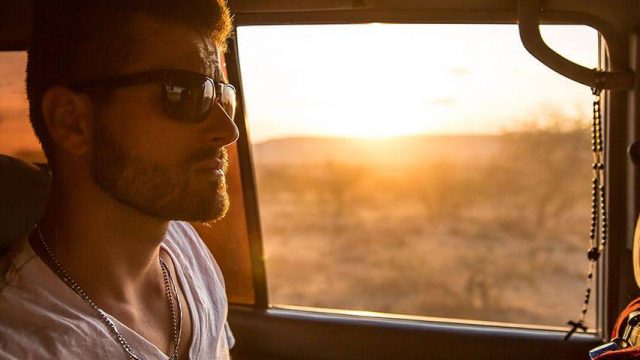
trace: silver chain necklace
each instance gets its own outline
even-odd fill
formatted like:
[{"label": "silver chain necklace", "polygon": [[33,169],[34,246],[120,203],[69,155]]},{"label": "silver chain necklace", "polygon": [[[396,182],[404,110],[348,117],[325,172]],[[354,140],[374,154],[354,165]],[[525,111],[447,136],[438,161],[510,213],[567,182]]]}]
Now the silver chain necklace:
[{"label": "silver chain necklace", "polygon": [[[99,308],[87,294],[69,274],[59,262],[46,242],[43,234],[39,225],[35,226],[41,243],[50,260],[55,265],[58,276],[95,311],[107,327],[113,334],[115,338],[129,357],[131,359],[142,360],[133,350],[122,334],[120,333],[115,324],[106,314],[103,310]],[[181,305],[175,285],[169,273],[167,264],[159,256],[159,261],[161,268],[170,312],[174,349],[173,353],[169,356],[169,360],[178,360],[178,355],[182,326],[182,310]],[[178,317],[174,308],[174,295],[178,311]]]}]

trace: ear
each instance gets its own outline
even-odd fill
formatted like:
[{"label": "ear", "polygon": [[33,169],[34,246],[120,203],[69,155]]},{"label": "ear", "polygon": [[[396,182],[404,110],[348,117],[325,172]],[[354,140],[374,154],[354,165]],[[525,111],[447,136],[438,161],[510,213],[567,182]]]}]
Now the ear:
[{"label": "ear", "polygon": [[56,86],[47,90],[43,98],[42,105],[42,110],[45,122],[47,126],[52,139],[55,144],[66,152],[77,155],[82,155],[89,151],[92,138],[93,104],[89,96],[85,94],[77,93],[63,86]]}]

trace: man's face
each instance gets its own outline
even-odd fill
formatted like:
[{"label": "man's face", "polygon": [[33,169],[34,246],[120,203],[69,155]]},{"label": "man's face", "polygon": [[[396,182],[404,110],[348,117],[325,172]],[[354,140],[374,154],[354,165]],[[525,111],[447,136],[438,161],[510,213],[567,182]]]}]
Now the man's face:
[{"label": "man's face", "polygon": [[[227,156],[224,147],[234,142],[238,136],[238,129],[216,102],[205,120],[200,123],[186,123],[176,122],[163,113],[161,99],[161,87],[159,82],[116,89],[108,104],[96,114],[91,166],[93,178],[100,188],[122,203],[153,217],[168,220],[208,221],[220,219],[226,213],[229,204],[224,174],[219,171],[220,167],[226,172]],[[199,34],[179,25],[145,17],[135,25],[138,29],[133,40],[138,56],[123,73],[130,73],[161,69],[178,69],[199,72],[220,81],[222,74],[214,45]]]}]

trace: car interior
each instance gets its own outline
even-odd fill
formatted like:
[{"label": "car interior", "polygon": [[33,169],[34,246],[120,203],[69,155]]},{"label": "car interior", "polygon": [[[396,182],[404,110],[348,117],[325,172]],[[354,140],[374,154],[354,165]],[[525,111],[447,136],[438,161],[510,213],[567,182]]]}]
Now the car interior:
[{"label": "car interior", "polygon": [[[640,3],[636,0],[402,0],[228,0],[235,26],[224,61],[227,76],[238,92],[238,108],[235,118],[241,138],[229,148],[228,188],[232,206],[227,218],[213,225],[193,223],[221,266],[229,298],[229,322],[236,341],[233,359],[586,359],[589,350],[607,342],[621,310],[640,293],[634,277],[633,242],[640,205],[640,171],[633,158],[640,159]],[[42,215],[49,185],[47,165],[34,140],[23,140],[20,134],[28,132],[28,112],[13,112],[12,91],[24,91],[24,84],[8,85],[11,78],[24,80],[24,65],[32,20],[29,0],[0,0],[0,82],[0,254],[26,235]],[[513,108],[512,117],[524,119],[534,113],[513,105],[534,95],[543,99],[533,107],[547,115],[555,105],[583,109],[559,119],[547,127],[500,128],[492,135],[465,135],[474,123],[463,122],[441,133],[460,131],[461,136],[415,137],[386,151],[372,123],[359,122],[341,134],[371,136],[378,140],[336,140],[325,133],[312,138],[295,132],[307,123],[333,124],[332,114],[349,111],[330,107],[336,102],[358,103],[362,114],[345,114],[352,118],[382,118],[386,124],[401,123],[415,111],[409,102],[415,97],[435,110],[455,107],[464,95],[473,104],[469,114],[499,114]],[[588,52],[590,67],[568,59],[550,44],[551,29],[571,50]],[[328,109],[317,116],[307,109],[294,116],[311,118],[285,126],[286,108],[296,109],[298,102]],[[535,75],[518,76],[520,60],[563,85],[539,85]],[[422,199],[414,204],[401,198],[373,198],[371,194],[407,185],[407,198]],[[295,74],[285,84],[303,84],[280,102],[271,95],[287,74]],[[307,82],[328,82],[321,99],[305,97]],[[479,240],[477,253],[460,253],[476,247],[456,240],[466,233],[475,240],[492,231],[503,231]],[[596,177],[604,189],[602,195],[591,191],[592,161],[603,165]],[[512,37],[519,55],[494,50],[505,43],[500,32]],[[589,240],[589,211],[598,206],[599,226]],[[466,160],[423,164],[422,153],[434,158],[450,156]],[[278,109],[262,122],[259,107]],[[386,113],[386,100],[407,111]],[[365,87],[351,87],[348,77],[355,74]],[[441,180],[420,175],[430,171],[449,175]],[[374,152],[379,165],[359,165]],[[389,60],[390,68],[376,68],[377,57]],[[408,169],[404,184],[387,173],[400,173]],[[599,136],[600,151],[588,146],[592,136]],[[434,69],[439,63],[451,73],[449,79]],[[486,70],[472,68],[452,67],[457,60]],[[600,257],[588,258],[594,240]],[[503,217],[486,215],[492,205]],[[505,83],[504,95],[490,86]],[[565,85],[579,95],[563,95]],[[399,85],[414,78],[415,88]],[[516,182],[521,195],[509,195]],[[361,228],[343,218],[360,219]],[[490,158],[500,143],[499,158]],[[471,226],[481,218],[485,227]],[[584,44],[574,34],[586,34]],[[429,188],[424,194],[414,189]]]}]

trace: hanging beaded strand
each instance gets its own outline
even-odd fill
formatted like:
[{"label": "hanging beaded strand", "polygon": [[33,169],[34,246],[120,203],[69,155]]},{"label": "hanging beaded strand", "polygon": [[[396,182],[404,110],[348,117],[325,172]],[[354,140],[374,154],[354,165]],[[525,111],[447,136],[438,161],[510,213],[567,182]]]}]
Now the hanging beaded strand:
[{"label": "hanging beaded strand", "polygon": [[565,337],[566,341],[579,329],[586,332],[588,327],[585,324],[586,316],[591,297],[597,263],[606,246],[607,238],[606,188],[605,183],[605,168],[603,126],[601,116],[601,96],[603,79],[599,76],[596,80],[596,86],[591,90],[594,96],[593,107],[593,115],[591,141],[591,145],[593,156],[592,173],[593,171],[592,184],[592,199],[590,237],[590,247],[587,253],[588,260],[589,260],[584,299],[579,321],[569,321],[568,324],[571,328]]}]

